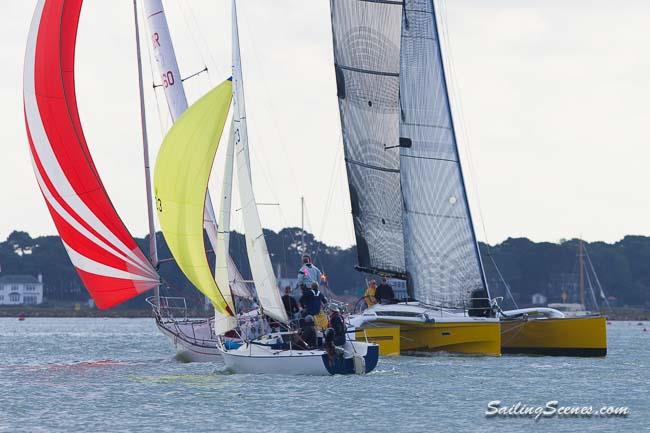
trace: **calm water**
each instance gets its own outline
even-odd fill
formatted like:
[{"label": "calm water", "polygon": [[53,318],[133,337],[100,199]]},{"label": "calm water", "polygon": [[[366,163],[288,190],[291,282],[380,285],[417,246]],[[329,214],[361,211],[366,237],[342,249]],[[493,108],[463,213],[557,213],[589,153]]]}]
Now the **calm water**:
[{"label": "calm water", "polygon": [[[634,323],[618,322],[608,327],[610,353],[606,359],[592,359],[504,356],[500,358],[440,356],[422,358],[408,357],[383,358],[376,371],[367,376],[297,377],[221,374],[222,364],[183,364],[174,360],[171,347],[150,319],[28,319],[23,322],[13,319],[0,319],[0,431],[157,431],[405,431],[414,432],[479,431],[512,432],[527,431],[589,431],[593,432],[650,431],[650,323],[645,324],[649,332]],[[589,419],[542,419],[537,422],[529,418],[485,419],[487,401],[502,400],[504,406],[520,402],[532,405],[543,405],[550,400],[559,400],[561,405],[628,406],[632,412],[627,418]]]}]

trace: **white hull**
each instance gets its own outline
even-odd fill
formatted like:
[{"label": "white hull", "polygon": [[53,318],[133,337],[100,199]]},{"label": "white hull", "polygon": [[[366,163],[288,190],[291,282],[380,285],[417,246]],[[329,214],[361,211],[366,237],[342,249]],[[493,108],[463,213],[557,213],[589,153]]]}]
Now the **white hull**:
[{"label": "white hull", "polygon": [[325,350],[316,349],[312,350],[283,350],[270,343],[274,339],[262,339],[252,343],[246,343],[237,349],[233,350],[226,350],[220,343],[218,347],[222,354],[226,367],[234,373],[257,374],[306,375],[323,376],[337,374],[364,374],[374,369],[376,365],[379,351],[377,345],[348,340],[343,347],[343,358],[338,358],[338,362],[331,363]]},{"label": "white hull", "polygon": [[330,375],[323,362],[322,358],[325,352],[320,350],[308,351],[254,351],[255,355],[250,355],[246,347],[242,345],[242,349],[222,352],[223,358],[228,369],[236,373],[253,374],[309,375]]},{"label": "white hull", "polygon": [[[177,358],[186,362],[214,362],[221,361],[221,353],[217,348],[217,341],[215,337],[211,337],[209,328],[210,324],[206,319],[205,327],[200,325],[194,326],[195,332],[188,331],[192,325],[184,325],[180,322],[160,324],[157,320],[158,329],[167,337],[174,347],[177,353]],[[206,327],[208,333],[204,332]]]},{"label": "white hull", "polygon": [[389,304],[384,305],[378,304],[368,308],[361,313],[350,316],[349,320],[351,325],[358,328],[362,327],[366,322],[386,322],[402,324],[435,323],[455,323],[478,322],[491,322],[498,323],[498,319],[496,318],[470,316],[462,310],[437,307],[427,305],[416,302],[409,302],[405,303]]}]

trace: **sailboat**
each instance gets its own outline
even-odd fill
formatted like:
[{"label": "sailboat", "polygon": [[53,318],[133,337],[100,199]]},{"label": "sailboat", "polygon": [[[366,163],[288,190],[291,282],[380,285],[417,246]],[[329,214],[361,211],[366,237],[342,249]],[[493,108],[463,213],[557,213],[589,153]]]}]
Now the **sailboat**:
[{"label": "sailboat", "polygon": [[441,351],[468,354],[500,355],[499,321],[491,313],[488,290],[468,202],[449,101],[434,6],[432,0],[376,1],[348,0],[331,0],[335,72],[351,204],[359,263],[356,269],[369,274],[406,280],[410,300],[393,304],[372,306],[350,321],[379,342],[390,340],[389,329],[399,327],[401,353]]},{"label": "sailboat", "polygon": [[525,354],[563,356],[602,357],[607,355],[606,318],[599,313],[586,311],[586,300],[585,279],[587,280],[594,307],[598,309],[598,303],[591,278],[593,277],[599,291],[599,296],[606,301],[604,293],[582,240],[578,240],[579,303],[574,311],[565,311],[567,304],[550,304],[546,307],[520,308],[498,312],[501,321],[502,343],[502,352],[509,354]]},{"label": "sailboat", "polygon": [[159,286],[159,277],[154,267],[138,246],[117,213],[100,178],[89,151],[78,113],[75,89],[74,56],[78,24],[82,1],[40,0],[36,6],[29,31],[25,57],[23,88],[25,120],[33,169],[47,206],[68,255],[81,280],[100,309],[111,308]]},{"label": "sailboat", "polygon": [[[74,56],[79,18],[83,2],[68,0],[42,0],[37,3],[30,28],[24,63],[24,106],[26,126],[33,166],[37,181],[65,248],[84,285],[100,309],[112,308],[153,288],[154,296],[150,299],[158,311],[164,309],[173,310],[172,302],[176,299],[159,297],[160,278],[156,270],[158,262],[153,221],[153,204],[151,200],[146,125],[144,121],[144,108],[141,104],[147,197],[149,202],[149,261],[144,255],[127,229],[112,204],[93,162],[83,132],[77,108],[74,74]],[[159,325],[188,360],[213,360],[219,356],[215,344],[215,320],[197,321],[156,316]],[[230,271],[237,281],[230,281],[232,292],[245,297],[247,289],[240,284],[241,277],[230,259]],[[137,53],[140,80],[142,75],[138,31],[137,6],[134,0]],[[141,80],[139,100],[143,101]]]},{"label": "sailboat", "polygon": [[[378,361],[378,345],[348,339],[334,354],[323,349],[299,350],[292,345],[296,331],[291,330],[289,319],[282,303],[263,233],[254,195],[248,145],[247,125],[237,23],[236,5],[233,0],[233,76],[203,97],[182,114],[165,137],[156,161],[154,180],[156,207],[163,233],[173,255],[182,271],[195,286],[210,298],[217,312],[222,316],[234,318],[236,313],[229,287],[219,285],[211,275],[203,243],[203,213],[207,202],[205,194],[214,158],[227,115],[231,89],[233,103],[232,132],[227,153],[225,172],[227,176],[232,176],[232,160],[236,157],[238,183],[248,256],[262,315],[276,322],[286,329],[259,336],[240,335],[243,340],[242,345],[230,346],[221,336],[217,348],[224,358],[227,367],[235,372],[319,375],[365,373],[373,370]],[[231,200],[222,201],[221,218],[226,229]],[[235,330],[237,323],[234,319],[229,328],[221,331]],[[222,237],[220,246],[226,251],[226,240]],[[231,193],[226,189],[222,192],[228,197]],[[223,185],[231,186],[229,181]]]},{"label": "sailboat", "polygon": [[[184,298],[174,297],[152,297],[148,300],[153,309],[158,329],[166,336],[177,350],[177,356],[181,359],[194,362],[211,362],[221,358],[216,348],[217,336],[232,328],[233,316],[223,316],[216,308],[214,317],[207,319],[191,319],[186,316],[187,306]],[[187,110],[188,105],[163,5],[161,0],[143,0],[144,15],[147,22],[148,38],[155,61],[155,66],[160,77],[171,119],[175,121]],[[203,223],[211,248],[216,253],[215,277],[220,287],[230,287],[226,293],[230,306],[234,308],[234,302],[230,294],[245,299],[252,299],[253,295],[228,251],[229,213],[220,213],[217,220],[209,191],[207,191]],[[227,167],[221,197],[222,209],[229,208],[231,176]],[[156,233],[151,221],[150,232]]]}]

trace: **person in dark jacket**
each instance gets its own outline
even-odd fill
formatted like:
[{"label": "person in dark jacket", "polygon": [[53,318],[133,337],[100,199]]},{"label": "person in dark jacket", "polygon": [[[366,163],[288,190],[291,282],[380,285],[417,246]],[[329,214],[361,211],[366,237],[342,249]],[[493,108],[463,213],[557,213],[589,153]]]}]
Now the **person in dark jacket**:
[{"label": "person in dark jacket", "polygon": [[317,347],[317,335],[313,316],[307,315],[303,320],[299,335],[296,335],[296,344],[300,347],[307,349],[313,348]]},{"label": "person in dark jacket", "polygon": [[327,305],[327,300],[323,294],[319,289],[317,283],[312,283],[311,288],[303,288],[303,293],[299,300],[299,304],[303,311],[303,316],[310,315],[314,316],[318,315],[321,311],[322,305]]},{"label": "person in dark jacket", "polygon": [[390,285],[387,281],[386,278],[382,278],[381,284],[376,288],[375,298],[379,304],[389,304],[394,303],[395,299],[394,291]]},{"label": "person in dark jacket", "polygon": [[335,346],[341,346],[345,344],[346,338],[346,328],[344,320],[342,316],[336,307],[334,307],[329,317],[329,327],[334,331],[333,342]]},{"label": "person in dark jacket", "polygon": [[292,295],[292,289],[288,285],[285,289],[285,293],[282,297],[282,301],[287,315],[290,320],[294,319],[295,315],[299,310],[298,305],[295,299]]}]

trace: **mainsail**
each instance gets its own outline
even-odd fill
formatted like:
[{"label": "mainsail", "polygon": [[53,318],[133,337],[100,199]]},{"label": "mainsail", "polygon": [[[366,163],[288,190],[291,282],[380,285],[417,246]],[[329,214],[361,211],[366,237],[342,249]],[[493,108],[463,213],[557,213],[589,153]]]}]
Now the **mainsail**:
[{"label": "mainsail", "polygon": [[408,278],[410,291],[418,300],[428,303],[466,305],[474,289],[487,289],[469,208],[452,120],[433,4],[433,0],[331,0],[335,68],[343,137],[360,267],[371,272],[401,273]]},{"label": "mainsail", "polygon": [[252,185],[244,95],[235,0],[232,5],[233,45],[233,104],[234,142],[237,161],[237,172],[239,184],[239,190],[247,249],[247,253],[256,290],[264,314],[287,324],[289,320],[285,311],[271,263],[258,212]]},{"label": "mainsail", "polygon": [[37,4],[29,32],[25,58],[23,87],[25,119],[33,165],[37,180],[65,248],[80,277],[99,308],[111,308],[158,285],[158,276],[118,216],[107,194],[91,157],[80,122],[75,94],[74,59],[77,31],[82,0],[40,0]]},{"label": "mainsail", "polygon": [[331,7],[336,77],[344,146],[359,264],[360,269],[371,272],[384,272],[392,274],[403,274],[405,270],[402,224],[402,199],[400,189],[399,142],[400,26],[402,14],[402,1],[331,0]]},{"label": "mainsail", "polygon": [[473,290],[485,288],[482,266],[471,218],[463,177],[450,107],[433,0],[405,0],[402,24],[400,82],[400,140],[411,145],[400,149],[401,188],[403,196],[405,259],[415,298],[426,303],[438,302],[455,306],[467,304]]},{"label": "mainsail", "polygon": [[165,239],[178,265],[194,286],[207,296],[213,303],[215,310],[225,315],[233,315],[233,311],[227,303],[212,275],[205,251],[203,228],[203,217],[207,187],[213,162],[228,113],[232,92],[232,82],[227,80],[197,101],[180,117],[169,131],[162,144],[157,158],[154,173],[154,187],[158,216]]}]

